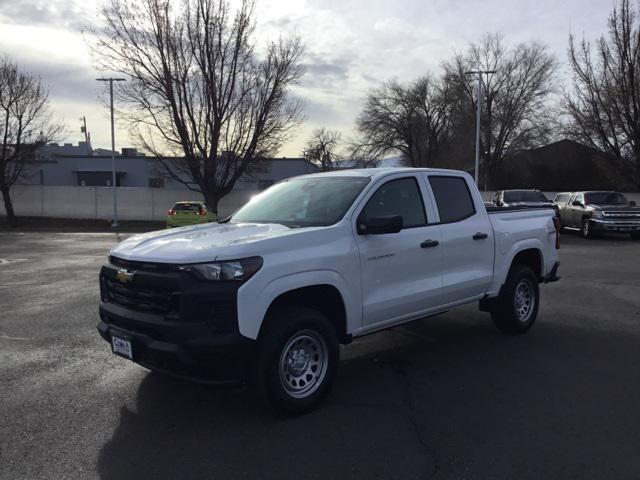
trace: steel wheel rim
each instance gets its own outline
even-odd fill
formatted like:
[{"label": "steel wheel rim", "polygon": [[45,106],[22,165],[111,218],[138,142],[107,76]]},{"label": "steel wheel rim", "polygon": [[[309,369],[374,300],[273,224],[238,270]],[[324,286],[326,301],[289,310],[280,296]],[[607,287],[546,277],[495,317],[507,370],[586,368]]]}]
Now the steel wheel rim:
[{"label": "steel wheel rim", "polygon": [[519,321],[526,322],[530,319],[534,308],[535,300],[535,292],[531,283],[528,279],[522,279],[516,287],[514,297],[514,307],[516,315]]},{"label": "steel wheel rim", "polygon": [[282,386],[290,397],[299,398],[305,398],[313,394],[320,387],[327,373],[328,361],[328,348],[323,337],[313,330],[303,330],[293,335],[287,342],[282,350],[279,363],[279,377]]},{"label": "steel wheel rim", "polygon": [[583,236],[586,237],[589,235],[589,223],[590,222],[586,221],[584,222],[583,223]]}]

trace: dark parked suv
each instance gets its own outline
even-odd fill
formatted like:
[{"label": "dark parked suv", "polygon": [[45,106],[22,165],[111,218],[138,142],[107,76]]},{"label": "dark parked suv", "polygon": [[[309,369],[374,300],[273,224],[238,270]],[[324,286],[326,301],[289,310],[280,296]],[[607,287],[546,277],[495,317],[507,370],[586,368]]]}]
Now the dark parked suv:
[{"label": "dark parked suv", "polygon": [[626,197],[620,193],[611,191],[587,191],[583,192],[572,192],[565,204],[560,207],[562,227],[580,229],[583,237],[589,238],[596,234],[607,232],[622,233],[629,233],[633,239],[640,239],[640,210],[633,201],[628,201]]},{"label": "dark parked suv", "polygon": [[492,204],[499,207],[551,207],[555,210],[557,218],[559,218],[559,208],[552,202],[539,190],[527,190],[521,189],[519,190],[505,190],[497,191],[493,196],[491,200]]}]

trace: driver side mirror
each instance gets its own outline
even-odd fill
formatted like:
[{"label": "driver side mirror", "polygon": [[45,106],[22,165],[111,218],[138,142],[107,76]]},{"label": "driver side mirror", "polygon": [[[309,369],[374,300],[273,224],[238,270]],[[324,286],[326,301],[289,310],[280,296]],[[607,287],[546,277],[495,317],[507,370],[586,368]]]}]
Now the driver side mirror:
[{"label": "driver side mirror", "polygon": [[581,207],[584,205],[579,201],[576,200],[572,202],[572,206]]},{"label": "driver side mirror", "polygon": [[403,221],[402,216],[396,215],[394,216],[386,216],[370,218],[362,221],[358,221],[357,230],[358,234],[363,235],[371,235],[384,234],[397,233],[401,231],[403,226]]}]

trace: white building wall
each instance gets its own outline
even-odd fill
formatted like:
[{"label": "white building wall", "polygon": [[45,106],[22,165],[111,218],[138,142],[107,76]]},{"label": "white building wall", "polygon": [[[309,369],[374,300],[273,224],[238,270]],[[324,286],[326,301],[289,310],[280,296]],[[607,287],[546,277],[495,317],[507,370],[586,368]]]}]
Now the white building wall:
[{"label": "white building wall", "polygon": [[[37,185],[17,185],[12,188],[13,205],[17,216],[111,220],[113,216],[113,189],[109,187],[47,186]],[[197,193],[184,190],[177,190],[137,187],[119,187],[117,191],[118,218],[122,220],[165,220],[168,209],[177,201],[190,200],[202,201],[202,196]],[[218,214],[220,218],[230,215],[250,199],[258,190],[234,190],[220,201]],[[0,199],[0,214],[5,214],[4,205]]]},{"label": "white building wall", "polygon": [[[16,215],[42,217],[111,220],[113,211],[113,189],[108,187],[48,186],[38,185],[17,185],[12,188],[12,198]],[[121,187],[117,189],[118,205],[118,218],[124,220],[165,220],[167,211],[176,201],[191,200],[202,200],[201,195],[191,191],[154,188],[134,187]],[[219,219],[231,214],[243,205],[254,195],[260,192],[256,189],[244,189],[233,191],[219,202]],[[640,205],[640,193],[626,193],[627,198]],[[495,192],[482,192],[483,200],[488,201]],[[0,198],[0,214],[5,215],[3,203]],[[556,192],[544,192],[552,200]]]}]

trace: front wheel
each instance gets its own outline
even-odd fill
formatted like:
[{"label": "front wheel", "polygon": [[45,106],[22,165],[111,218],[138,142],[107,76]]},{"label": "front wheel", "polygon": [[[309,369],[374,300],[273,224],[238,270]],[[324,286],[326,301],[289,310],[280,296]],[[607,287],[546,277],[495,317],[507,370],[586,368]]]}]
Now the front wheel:
[{"label": "front wheel", "polygon": [[582,224],[581,233],[584,239],[589,239],[593,237],[593,231],[591,227],[590,222],[588,219],[583,219]]},{"label": "front wheel", "polygon": [[298,414],[312,410],[329,391],[335,377],[339,361],[339,349],[336,331],[323,314],[315,310],[302,307],[287,307],[278,310],[269,320],[266,331],[260,340],[256,362],[256,383],[261,394],[270,404],[283,413]]},{"label": "front wheel", "polygon": [[539,306],[539,295],[538,280],[530,267],[523,265],[516,265],[511,269],[491,312],[492,320],[498,329],[507,334],[518,334],[527,332],[533,325],[536,319]]}]

